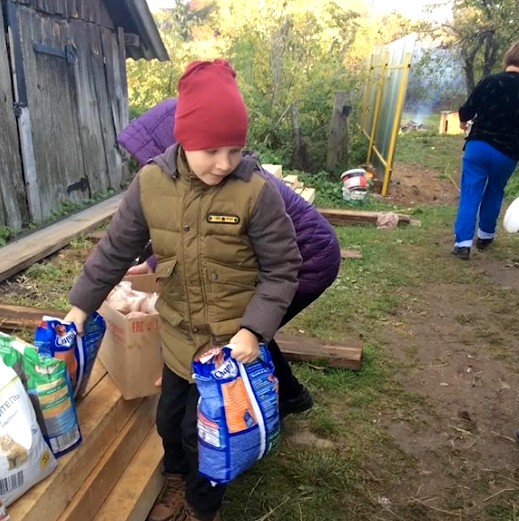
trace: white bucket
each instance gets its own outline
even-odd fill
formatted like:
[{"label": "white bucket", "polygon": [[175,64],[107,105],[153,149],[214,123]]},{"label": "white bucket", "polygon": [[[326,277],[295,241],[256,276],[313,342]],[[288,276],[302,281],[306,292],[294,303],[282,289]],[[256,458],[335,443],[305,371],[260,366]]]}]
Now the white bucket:
[{"label": "white bucket", "polygon": [[343,184],[342,191],[344,200],[354,200],[359,201],[364,199],[368,190],[368,183],[365,169],[351,169],[341,174],[341,179]]}]

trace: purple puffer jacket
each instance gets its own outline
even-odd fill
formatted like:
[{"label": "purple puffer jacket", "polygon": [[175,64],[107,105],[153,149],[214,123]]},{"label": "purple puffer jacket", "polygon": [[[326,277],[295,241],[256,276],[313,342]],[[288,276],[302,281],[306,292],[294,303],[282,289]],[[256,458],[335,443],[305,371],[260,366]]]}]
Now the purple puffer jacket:
[{"label": "purple puffer jacket", "polygon": [[176,98],[170,98],[160,103],[131,122],[117,137],[118,143],[125,149],[139,162],[141,166],[146,164],[150,159],[162,154],[165,150],[175,142],[173,131],[177,102]]},{"label": "purple puffer jacket", "polygon": [[[293,222],[297,238],[297,242],[303,261],[299,274],[299,283],[298,294],[320,294],[333,283],[339,271],[341,260],[339,243],[334,229],[322,215],[310,204],[288,187],[282,180],[274,179],[285,202],[287,213]],[[132,121],[118,136],[118,141],[142,166],[174,143],[174,119],[177,101],[173,98],[162,102]]]}]

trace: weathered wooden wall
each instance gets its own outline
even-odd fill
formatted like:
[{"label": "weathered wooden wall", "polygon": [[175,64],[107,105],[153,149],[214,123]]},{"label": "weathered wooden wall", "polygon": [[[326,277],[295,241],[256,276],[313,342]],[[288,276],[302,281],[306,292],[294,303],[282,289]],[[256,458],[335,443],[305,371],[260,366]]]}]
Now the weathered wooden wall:
[{"label": "weathered wooden wall", "polygon": [[[34,221],[46,219],[66,201],[79,202],[111,189],[119,191],[125,174],[125,168],[116,141],[116,135],[127,125],[128,117],[124,38],[122,31],[115,28],[101,0],[15,0],[16,22],[19,36],[13,44],[18,46],[19,58],[13,61],[11,68],[25,76],[27,106],[18,122],[30,218]],[[51,53],[71,50],[75,57],[71,61]],[[12,104],[0,100],[0,111],[12,109]],[[45,48],[35,49],[34,44]]]},{"label": "weathered wooden wall", "polygon": [[[0,172],[1,176],[0,189],[0,225],[15,229],[19,229],[28,216],[28,211],[21,166],[20,149],[16,122],[13,107],[13,102],[9,63],[7,53],[6,41],[0,37],[0,160]],[[0,21],[4,20],[1,2],[0,2]]]}]

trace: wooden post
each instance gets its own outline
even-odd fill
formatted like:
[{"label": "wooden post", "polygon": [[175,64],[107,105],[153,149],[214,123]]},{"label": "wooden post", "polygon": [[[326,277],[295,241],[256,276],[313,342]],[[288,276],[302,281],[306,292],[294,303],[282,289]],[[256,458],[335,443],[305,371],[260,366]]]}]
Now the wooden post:
[{"label": "wooden post", "polygon": [[328,171],[334,170],[340,162],[347,166],[348,158],[348,117],[351,111],[351,107],[348,102],[348,94],[344,91],[336,92],[329,138],[328,141],[326,167]]},{"label": "wooden post", "polygon": [[291,114],[293,131],[294,143],[292,158],[292,167],[299,170],[308,170],[309,164],[307,149],[304,141],[301,137],[299,113],[299,108],[297,102],[296,102],[291,105]]}]

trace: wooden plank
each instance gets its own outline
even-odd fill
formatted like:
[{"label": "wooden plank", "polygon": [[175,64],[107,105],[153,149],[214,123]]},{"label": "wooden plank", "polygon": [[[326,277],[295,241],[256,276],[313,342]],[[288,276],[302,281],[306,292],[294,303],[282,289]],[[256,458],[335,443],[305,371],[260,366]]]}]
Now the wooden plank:
[{"label": "wooden plank", "polygon": [[59,521],[91,521],[95,519],[95,515],[144,440],[154,423],[157,398],[152,397],[144,399],[136,411],[101,458],[97,459],[98,464],[88,476],[59,519]]},{"label": "wooden plank", "polygon": [[[33,43],[42,44],[62,50],[71,41],[70,26],[53,16],[44,16],[41,12],[28,9],[19,9],[19,15],[21,38],[27,84],[27,93],[39,198],[42,220],[51,217],[61,204],[70,201],[78,202],[91,197],[89,186],[76,184],[84,178],[84,160],[80,142],[76,100],[74,93],[74,81],[75,67],[71,66],[64,59],[44,53],[34,51]],[[52,1],[46,4],[42,9],[50,12],[60,12],[67,2]],[[68,190],[72,186],[80,186],[85,189]],[[36,209],[32,214],[36,216]]]},{"label": "wooden plank", "polygon": [[[11,78],[11,73],[4,32],[0,38],[0,101],[0,124],[0,176],[2,180],[0,184],[0,225],[5,225],[14,230],[20,230],[24,221],[28,220],[28,213],[25,190],[22,172],[22,164],[20,154],[20,146],[16,121],[14,113]],[[4,20],[1,2],[0,4],[0,20]]]},{"label": "wooden plank", "polygon": [[[282,351],[287,355],[287,359],[297,361],[312,361],[320,358],[328,360],[332,367],[345,367],[353,369],[360,369],[362,354],[362,347],[349,347],[337,342],[292,336],[279,333],[276,337],[280,344]],[[4,322],[0,322],[0,329],[6,329],[6,324],[16,328],[37,326],[43,313],[41,309],[18,306],[13,306],[0,304],[0,316]],[[45,314],[62,317],[64,313],[50,310],[46,310]],[[352,252],[352,250],[341,250],[341,256],[344,251]]]},{"label": "wooden plank", "polygon": [[48,256],[67,245],[80,234],[87,233],[98,227],[107,219],[111,218],[116,211],[123,196],[122,193],[87,209],[77,213],[64,220],[49,226],[0,248],[0,281],[4,280]]},{"label": "wooden plank", "polygon": [[341,249],[341,259],[362,259],[362,255],[361,251],[357,250],[347,249]]},{"label": "wooden plank", "polygon": [[262,164],[262,167],[270,173],[270,174],[279,179],[283,179],[282,169],[282,165],[272,164]]},{"label": "wooden plank", "polygon": [[338,342],[313,338],[302,337],[278,333],[275,338],[287,360],[301,362],[314,362],[322,360],[327,362],[329,367],[360,370],[362,361],[362,347],[356,346],[346,346]]},{"label": "wooden plank", "polygon": [[96,385],[100,383],[107,374],[107,371],[100,360],[97,358],[92,369],[84,394],[77,399],[77,403],[83,400],[85,400],[89,393],[94,389]]},{"label": "wooden plank", "polygon": [[[385,212],[363,211],[350,210],[328,209],[319,209],[319,212],[333,225],[351,225],[372,224],[376,225],[378,217]],[[398,222],[398,226],[402,226],[409,225],[411,221],[410,216],[402,214],[397,214],[399,218]]]},{"label": "wooden plank", "polygon": [[91,45],[92,38],[91,33],[97,33],[98,29],[95,25],[76,20],[71,20],[70,25],[76,43],[81,50],[78,54],[78,63],[74,75],[74,89],[77,107],[77,116],[79,124],[79,137],[84,160],[84,172],[89,182],[93,194],[106,192],[109,188],[117,186],[110,183],[109,168],[105,150],[106,145],[103,141],[102,122],[97,98],[94,75],[99,73],[92,65],[100,58],[95,55],[96,51]]},{"label": "wooden plank", "polygon": [[164,481],[162,473],[162,462],[163,452],[162,441],[154,426],[145,441],[128,466],[95,516],[95,521],[143,521],[147,516],[162,488]]},{"label": "wooden plank", "polygon": [[302,190],[301,195],[308,203],[313,204],[314,200],[315,200],[316,192],[315,188],[309,188],[307,187]]},{"label": "wooden plank", "polygon": [[43,315],[46,315],[58,318],[64,318],[65,312],[47,309],[36,308],[14,305],[0,304],[0,330],[7,332],[11,332],[23,329],[36,329],[41,321]]},{"label": "wooden plank", "polygon": [[114,384],[107,374],[92,390],[87,398],[78,404],[79,422],[83,437],[83,443],[73,451],[60,458],[58,467],[49,477],[32,488],[9,508],[11,519],[18,521],[56,521],[78,491],[85,487],[85,480],[103,455],[112,444],[114,439],[122,430],[140,404],[141,400],[125,401]]},{"label": "wooden plank", "polygon": [[[116,133],[113,122],[108,90],[108,79],[106,75],[106,68],[104,51],[102,41],[103,28],[93,25],[89,31],[90,63],[90,75],[93,80],[93,92],[97,101],[98,113],[101,125],[100,129],[102,138],[103,152],[106,158],[107,164],[107,173],[109,180],[110,186],[115,187],[120,186],[122,167],[122,158],[117,150]],[[112,33],[111,37],[116,38]]]},{"label": "wooden plank", "polygon": [[284,183],[291,187],[298,187],[299,180],[298,179],[298,175],[294,174],[289,174],[291,175],[284,176],[282,179]]}]

